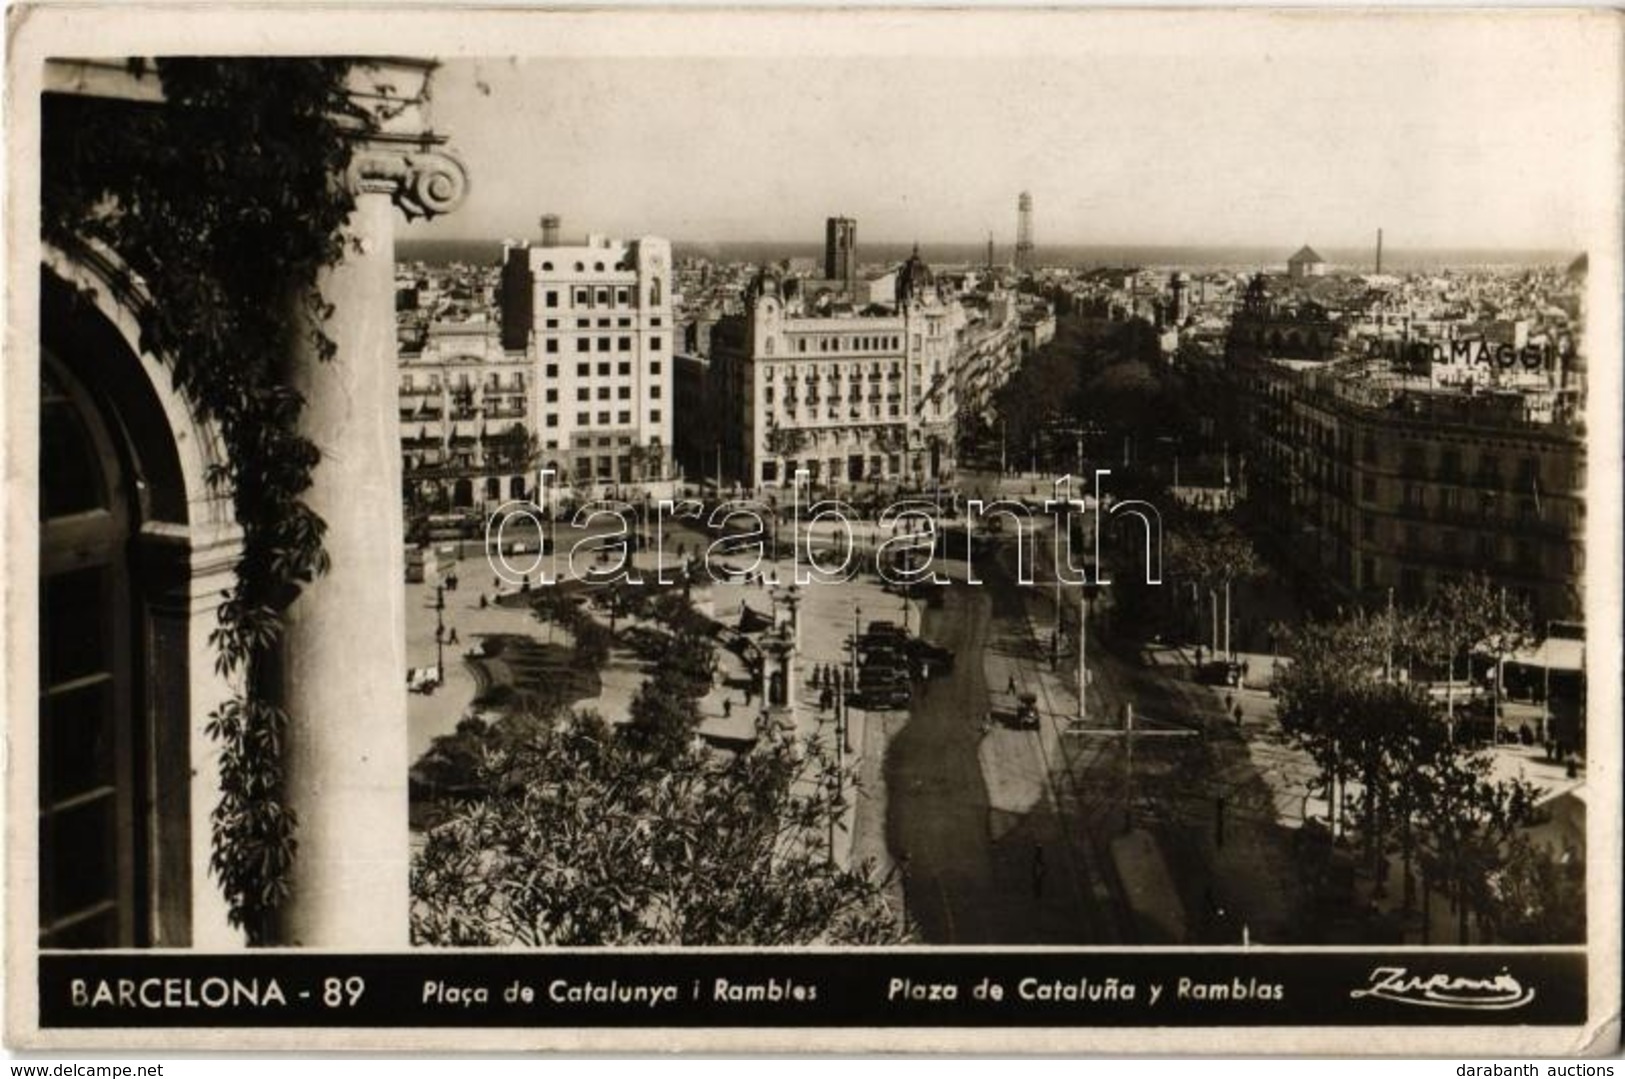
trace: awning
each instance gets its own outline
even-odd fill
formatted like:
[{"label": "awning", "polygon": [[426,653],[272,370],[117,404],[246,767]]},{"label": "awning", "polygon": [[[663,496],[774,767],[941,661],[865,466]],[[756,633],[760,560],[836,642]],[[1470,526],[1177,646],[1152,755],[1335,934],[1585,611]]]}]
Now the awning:
[{"label": "awning", "polygon": [[1585,641],[1553,637],[1547,639],[1538,645],[1520,650],[1507,656],[1506,663],[1560,671],[1578,672],[1583,669]]}]

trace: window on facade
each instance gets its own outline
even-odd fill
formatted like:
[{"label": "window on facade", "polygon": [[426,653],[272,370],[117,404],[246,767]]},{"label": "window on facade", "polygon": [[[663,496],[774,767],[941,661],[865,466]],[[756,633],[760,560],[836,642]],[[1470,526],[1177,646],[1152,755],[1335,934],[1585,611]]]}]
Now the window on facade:
[{"label": "window on facade", "polygon": [[606,377],[610,376],[611,366],[609,362],[600,362],[597,366],[597,372],[599,376]]},{"label": "window on facade", "polygon": [[587,363],[578,363],[576,366],[576,375],[583,378],[590,376],[591,365]]},{"label": "window on facade", "polygon": [[623,400],[630,399],[630,387],[624,385],[617,388],[617,398]]},{"label": "window on facade", "polygon": [[661,351],[663,347],[663,338],[657,335],[650,338],[650,347],[651,351]]},{"label": "window on facade", "polygon": [[610,418],[611,414],[609,411],[600,411],[598,414],[598,423],[601,425],[607,425],[611,422]]},{"label": "window on facade", "polygon": [[617,374],[620,376],[629,376],[631,373],[631,365],[629,361],[622,361],[617,364]]},{"label": "window on facade", "polygon": [[630,411],[620,411],[617,415],[617,422],[621,424],[629,424],[631,421],[631,415]]},{"label": "window on facade", "polygon": [[590,293],[588,289],[584,288],[577,288],[574,293],[574,302],[576,306],[586,306],[589,302]]},{"label": "window on facade", "polygon": [[600,305],[608,305],[610,294],[608,288],[598,288],[595,297],[595,302]]},{"label": "window on facade", "polygon": [[558,307],[559,295],[556,290],[551,290],[546,292],[545,297],[545,307],[550,308],[554,308]]},{"label": "window on facade", "polygon": [[626,336],[618,337],[617,344],[618,351],[626,352],[631,351],[632,345],[632,339]]},{"label": "window on facade", "polygon": [[1362,498],[1367,501],[1375,501],[1377,497],[1376,482],[1375,477],[1369,476],[1362,477]]},{"label": "window on facade", "polygon": [[597,392],[598,400],[608,400],[610,397],[610,387],[606,386],[599,386]]},{"label": "window on facade", "polygon": [[597,339],[597,351],[602,352],[606,352],[610,351],[611,342],[609,337],[601,337]]},{"label": "window on facade", "polygon": [[661,362],[657,360],[649,362],[649,372],[654,375],[659,375],[661,372]]},{"label": "window on facade", "polygon": [[557,354],[559,350],[558,347],[558,340],[555,338],[548,338],[545,343],[545,352],[549,354]]},{"label": "window on facade", "polygon": [[590,351],[590,341],[585,338],[578,338],[576,341],[576,351],[579,353],[585,353]]},{"label": "window on facade", "polygon": [[586,412],[577,412],[577,426],[590,426],[590,413]]},{"label": "window on facade", "polygon": [[650,387],[650,397],[654,399],[658,399],[662,396],[661,392],[662,388],[658,385]]},{"label": "window on facade", "polygon": [[1361,520],[1361,534],[1364,541],[1373,541],[1375,537],[1375,522],[1373,517],[1369,515],[1362,515]]},{"label": "window on facade", "polygon": [[657,423],[661,422],[661,411],[657,409],[652,409],[649,413],[649,423]]},{"label": "window on facade", "polygon": [[586,387],[577,387],[577,401],[586,401],[590,400],[590,390]]},{"label": "window on facade", "polygon": [[617,305],[626,305],[629,301],[630,296],[628,288],[621,287],[616,289],[615,297]]},{"label": "window on facade", "polygon": [[549,403],[553,403],[557,401],[558,397],[558,393],[557,389],[551,388],[546,391],[546,401]]}]

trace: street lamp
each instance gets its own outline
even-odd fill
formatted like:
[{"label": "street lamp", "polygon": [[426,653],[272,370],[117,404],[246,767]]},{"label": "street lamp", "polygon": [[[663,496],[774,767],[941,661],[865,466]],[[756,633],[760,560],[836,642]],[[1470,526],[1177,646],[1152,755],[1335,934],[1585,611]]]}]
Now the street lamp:
[{"label": "street lamp", "polygon": [[444,633],[443,612],[445,604],[444,597],[444,585],[439,583],[436,587],[436,608],[437,626],[435,635],[437,652],[436,677],[437,681],[443,681],[444,677],[443,664],[443,649]]}]

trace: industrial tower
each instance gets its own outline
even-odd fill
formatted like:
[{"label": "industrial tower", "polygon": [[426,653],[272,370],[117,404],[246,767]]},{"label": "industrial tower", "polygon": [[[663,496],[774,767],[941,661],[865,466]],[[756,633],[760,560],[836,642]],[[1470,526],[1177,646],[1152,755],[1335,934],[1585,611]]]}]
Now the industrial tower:
[{"label": "industrial tower", "polygon": [[1032,195],[1024,190],[1018,197],[1018,230],[1015,257],[1015,266],[1018,271],[1025,271],[1032,268],[1033,247],[1032,224]]}]

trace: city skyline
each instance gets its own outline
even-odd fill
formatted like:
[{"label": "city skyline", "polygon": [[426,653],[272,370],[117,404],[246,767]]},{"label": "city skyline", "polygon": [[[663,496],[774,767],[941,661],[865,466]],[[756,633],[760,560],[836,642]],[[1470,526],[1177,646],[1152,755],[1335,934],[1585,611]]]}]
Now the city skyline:
[{"label": "city skyline", "polygon": [[[862,22],[844,14],[824,21],[777,19],[807,31],[807,40],[759,54],[733,55],[702,18],[682,21],[697,31],[680,56],[638,54],[665,23],[646,19],[610,42],[568,56],[447,60],[438,77],[434,114],[478,177],[463,215],[403,231],[403,239],[530,238],[542,213],[560,213],[566,236],[656,234],[691,243],[815,239],[826,215],[858,218],[865,244],[1015,242],[1018,192],[1031,190],[1036,247],[1121,244],[1364,248],[1382,226],[1396,247],[1581,250],[1587,229],[1573,189],[1608,130],[1573,102],[1607,100],[1586,91],[1597,70],[1583,50],[1582,20],[1399,19],[1246,17],[1224,21],[1058,15],[1055,39],[1034,56],[1013,54],[1033,28],[1030,18],[974,15],[948,19],[913,13],[865,26],[865,50],[829,41],[829,31]],[[1508,66],[1509,38],[1522,36],[1528,66]]]}]

